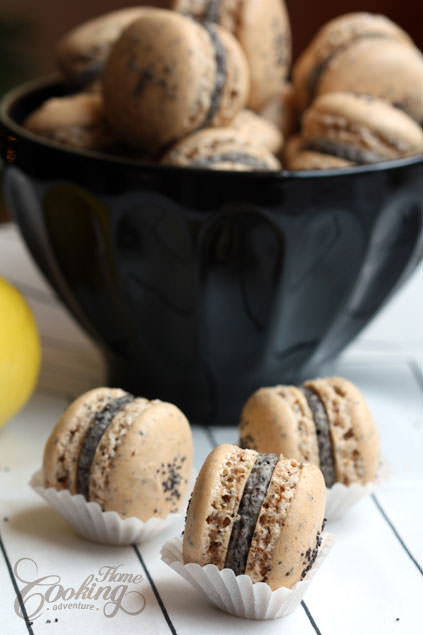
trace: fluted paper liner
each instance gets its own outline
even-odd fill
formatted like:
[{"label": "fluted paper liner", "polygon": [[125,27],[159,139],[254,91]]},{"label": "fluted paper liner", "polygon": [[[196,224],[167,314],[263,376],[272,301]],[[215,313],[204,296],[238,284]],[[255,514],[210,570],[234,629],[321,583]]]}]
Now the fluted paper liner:
[{"label": "fluted paper liner", "polygon": [[353,483],[348,486],[341,483],[336,483],[330,488],[326,488],[326,499],[325,516],[328,521],[333,521],[341,518],[348,510],[362,499],[371,494],[382,484],[389,478],[390,470],[386,460],[384,458],[379,468],[376,478],[364,485],[357,483]]},{"label": "fluted paper liner", "polygon": [[163,531],[175,522],[184,517],[189,498],[196,476],[192,475],[187,494],[181,506],[180,511],[168,514],[165,518],[153,517],[144,522],[137,518],[133,517],[122,519],[116,511],[103,511],[98,502],[88,501],[80,494],[72,495],[69,490],[56,490],[52,488],[43,488],[42,470],[40,469],[31,477],[30,486],[56,510],[73,528],[79,535],[91,541],[111,545],[126,545],[144,542]]},{"label": "fluted paper liner", "polygon": [[179,536],[167,541],[161,549],[161,558],[170,567],[203,594],[210,601],[222,610],[233,615],[244,618],[258,620],[267,620],[284,617],[293,612],[299,605],[312,579],[324,560],[335,541],[335,535],[324,532],[322,538],[322,543],[315,562],[303,581],[298,582],[292,589],[283,587],[273,591],[268,584],[261,582],[254,584],[248,575],[237,575],[230,569],[219,570],[216,565],[209,564],[204,566],[194,563],[183,564],[182,545],[183,538]]}]

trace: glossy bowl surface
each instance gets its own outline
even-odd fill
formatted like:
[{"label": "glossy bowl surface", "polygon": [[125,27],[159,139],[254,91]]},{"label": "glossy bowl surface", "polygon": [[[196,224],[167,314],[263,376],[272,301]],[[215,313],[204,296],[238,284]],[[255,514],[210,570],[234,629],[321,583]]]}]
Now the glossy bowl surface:
[{"label": "glossy bowl surface", "polygon": [[334,171],[262,173],[235,173],[166,167],[123,158],[71,150],[32,135],[20,125],[24,117],[48,97],[64,94],[57,80],[48,79],[27,84],[7,95],[2,104],[0,140],[7,165],[5,181],[8,204],[37,265],[79,323],[99,344],[110,368],[109,384],[124,387],[138,394],[173,401],[194,421],[222,424],[236,423],[245,399],[260,386],[297,381],[306,374],[318,374],[323,362],[337,355],[353,339],[415,268],[423,252],[422,216],[423,176],[421,157]]}]

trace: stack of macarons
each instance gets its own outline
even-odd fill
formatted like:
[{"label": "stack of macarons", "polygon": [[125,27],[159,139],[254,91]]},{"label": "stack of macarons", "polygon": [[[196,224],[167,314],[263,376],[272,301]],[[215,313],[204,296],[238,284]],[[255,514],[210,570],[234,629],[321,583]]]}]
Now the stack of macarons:
[{"label": "stack of macarons", "polygon": [[[62,97],[46,103],[26,120],[25,125],[31,131],[75,148],[122,153],[122,144],[131,156],[146,156],[151,160],[171,165],[236,170],[278,170],[282,166],[276,155],[282,150],[283,134],[275,124],[261,117],[258,111],[285,83],[291,60],[291,41],[289,21],[283,0],[243,1],[234,6],[232,1],[187,2],[173,1],[169,10],[146,7],[122,9],[93,19],[68,33],[58,45],[55,57],[68,87],[80,91],[78,109],[74,109],[75,97]],[[95,100],[99,111],[95,117],[91,103]]]},{"label": "stack of macarons", "polygon": [[420,124],[423,119],[422,85],[423,81],[423,55],[404,31],[385,16],[359,12],[339,16],[323,26],[293,66],[293,82],[296,102],[301,122],[300,130],[286,142],[284,153],[284,166],[291,170],[324,169],[372,163],[421,154],[423,150],[423,136]]},{"label": "stack of macarons", "polygon": [[56,63],[71,94],[49,100],[23,122],[30,132],[78,149],[111,153],[175,166],[233,170],[292,170],[346,167],[417,155],[423,150],[421,85],[423,81],[423,56],[406,33],[386,17],[362,12],[340,16],[323,26],[292,67],[292,82],[287,80],[291,70],[291,30],[284,0],[172,0],[167,10],[150,7],[133,7],[104,14],[71,30],[57,45]]}]

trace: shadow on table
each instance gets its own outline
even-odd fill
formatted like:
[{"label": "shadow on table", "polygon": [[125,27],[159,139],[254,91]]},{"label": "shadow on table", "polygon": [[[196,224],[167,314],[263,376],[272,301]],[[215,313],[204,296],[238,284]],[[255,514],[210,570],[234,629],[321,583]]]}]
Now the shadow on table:
[{"label": "shadow on table", "polygon": [[71,527],[51,508],[44,506],[35,505],[15,514],[9,518],[9,528],[19,533],[28,535],[28,537],[48,541],[46,542],[68,543],[70,539],[74,538],[75,534]]},{"label": "shadow on table", "polygon": [[[256,634],[264,635],[268,632],[275,633],[275,620],[269,620],[248,620],[231,615],[222,611],[206,600],[202,594],[186,582],[182,582],[178,575],[174,580],[165,580],[155,579],[158,589],[171,618],[177,629],[179,624],[183,624],[187,631],[189,625],[195,626],[201,621],[207,620],[207,627],[210,631],[215,633],[241,632],[241,627],[243,635]],[[283,618],[283,624],[288,627],[288,621],[296,619],[294,615]],[[282,624],[281,620],[276,620],[277,623]]]}]

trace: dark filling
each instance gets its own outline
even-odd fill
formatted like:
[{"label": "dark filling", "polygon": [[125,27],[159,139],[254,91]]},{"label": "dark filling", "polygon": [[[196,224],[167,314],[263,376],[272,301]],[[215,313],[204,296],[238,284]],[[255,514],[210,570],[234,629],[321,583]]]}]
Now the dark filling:
[{"label": "dark filling", "polygon": [[203,25],[209,35],[213,45],[215,54],[216,77],[214,90],[211,96],[210,106],[207,114],[201,126],[201,128],[207,127],[212,121],[219,109],[222,95],[226,82],[227,75],[226,52],[222,43],[213,24],[205,23]]},{"label": "dark filling", "polygon": [[306,387],[299,388],[304,394],[307,400],[308,405],[312,413],[315,426],[318,444],[320,467],[323,474],[326,486],[331,487],[336,481],[335,466],[332,443],[330,435],[330,427],[327,413],[323,403],[317,393]]},{"label": "dark filling", "polygon": [[246,153],[236,152],[228,152],[224,153],[219,153],[194,160],[191,164],[192,166],[201,167],[206,167],[209,165],[219,163],[230,163],[246,165],[253,168],[263,170],[268,170],[270,169],[266,162]]},{"label": "dark filling", "polygon": [[220,6],[220,0],[209,0],[207,4],[206,11],[205,9],[204,19],[209,22],[217,23],[219,22]]},{"label": "dark filling", "polygon": [[325,139],[317,139],[312,142],[306,142],[302,147],[303,150],[308,150],[322,153],[334,156],[356,163],[365,164],[369,164],[381,161],[387,158],[373,152]]},{"label": "dark filling", "polygon": [[77,488],[79,493],[89,500],[90,471],[93,459],[98,445],[103,435],[118,412],[128,404],[134,400],[134,395],[127,394],[123,396],[112,400],[100,411],[94,416],[88,428],[83,441],[79,456],[77,476]]},{"label": "dark filling", "polygon": [[319,81],[324,72],[335,57],[346,49],[357,40],[369,38],[385,38],[392,39],[387,35],[376,33],[367,33],[362,35],[358,35],[335,49],[332,54],[331,54],[319,64],[314,67],[307,79],[307,88],[311,102],[312,101],[317,91]]},{"label": "dark filling", "polygon": [[237,519],[234,524],[232,530],[228,548],[225,566],[233,570],[236,575],[244,573],[246,567],[248,555],[258,517],[271,480],[274,469],[278,461],[279,457],[274,454],[259,454],[247,481],[243,493],[238,510]]}]

